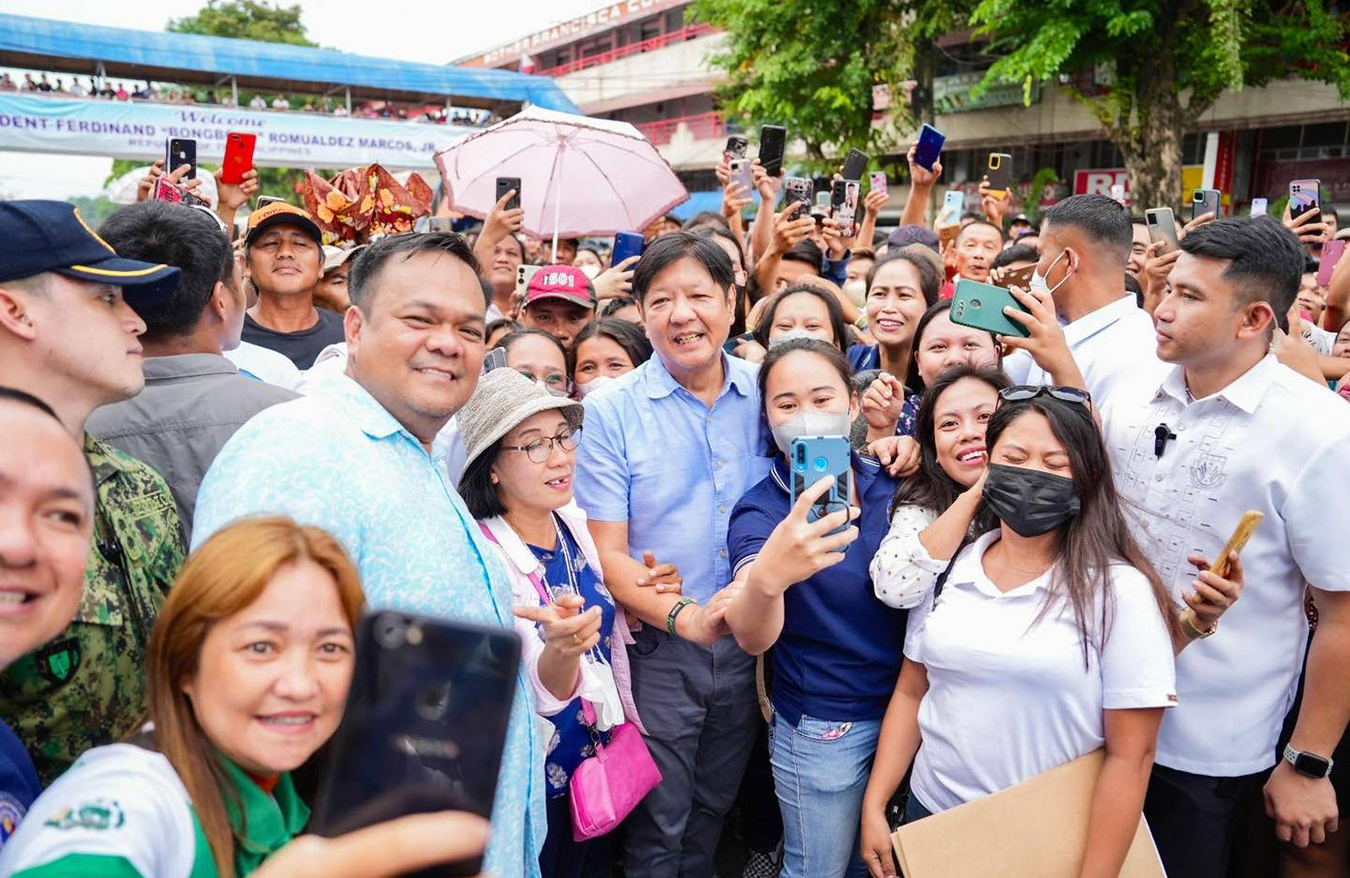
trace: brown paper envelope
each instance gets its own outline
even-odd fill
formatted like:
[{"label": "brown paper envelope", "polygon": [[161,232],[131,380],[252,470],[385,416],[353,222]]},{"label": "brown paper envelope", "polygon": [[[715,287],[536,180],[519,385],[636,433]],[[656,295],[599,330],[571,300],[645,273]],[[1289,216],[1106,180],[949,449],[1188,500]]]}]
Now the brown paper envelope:
[{"label": "brown paper envelope", "polygon": [[[1086,845],[1091,802],[1105,752],[1098,750],[995,794],[901,827],[892,836],[899,863],[906,878],[1077,878]],[[1119,878],[1166,878],[1146,823],[1142,816]]]}]

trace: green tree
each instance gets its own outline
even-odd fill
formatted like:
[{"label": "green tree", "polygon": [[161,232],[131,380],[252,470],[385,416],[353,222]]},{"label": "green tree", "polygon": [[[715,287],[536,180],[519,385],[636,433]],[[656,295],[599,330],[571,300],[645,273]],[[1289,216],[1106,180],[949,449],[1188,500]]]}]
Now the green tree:
[{"label": "green tree", "polygon": [[[1350,15],[1329,13],[1327,0],[1056,0],[1046,4],[1021,0],[980,0],[971,19],[991,40],[989,53],[998,57],[982,83],[1022,83],[1028,97],[1036,84],[1060,79],[1065,90],[1088,107],[1123,154],[1136,205],[1173,205],[1181,195],[1181,140],[1225,90],[1263,86],[1275,80],[1297,77],[1336,85],[1342,97],[1350,99],[1350,59],[1345,49],[1350,33]],[[1106,86],[1093,85],[1093,69],[1111,71]]]},{"label": "green tree", "polygon": [[101,194],[97,196],[77,196],[66,199],[72,204],[79,209],[82,216],[91,226],[96,227],[117,207],[106,195]]},{"label": "green tree", "polygon": [[283,6],[249,0],[208,0],[207,5],[194,15],[170,20],[165,29],[171,32],[186,33],[284,43],[306,46],[319,45],[308,39],[301,17],[300,5]]},{"label": "green tree", "polygon": [[[302,21],[300,4],[285,6],[250,0],[208,0],[207,4],[194,15],[170,20],[165,30],[175,32],[283,43],[313,47],[319,45],[309,39]],[[260,194],[284,198],[293,203],[300,203],[294,187],[303,179],[303,169],[258,167]],[[116,161],[110,179],[130,170],[137,163]],[[288,99],[293,107],[298,108],[315,100],[312,96],[291,95]],[[244,107],[253,96],[253,92],[240,92],[240,102]]]},{"label": "green tree", "polygon": [[[827,4],[808,0],[696,0],[691,8],[695,18],[726,30],[725,49],[709,60],[727,74],[727,83],[718,91],[719,103],[729,115],[751,126],[768,123],[786,125],[790,136],[804,141],[810,167],[822,172],[851,146],[878,157],[894,147],[897,128],[912,128],[915,115],[931,119],[932,39],[965,22],[968,0],[833,0]],[[893,99],[889,112],[901,124],[874,123],[874,86],[887,86]],[[909,80],[918,80],[917,92],[928,99],[916,114],[904,99]]]}]

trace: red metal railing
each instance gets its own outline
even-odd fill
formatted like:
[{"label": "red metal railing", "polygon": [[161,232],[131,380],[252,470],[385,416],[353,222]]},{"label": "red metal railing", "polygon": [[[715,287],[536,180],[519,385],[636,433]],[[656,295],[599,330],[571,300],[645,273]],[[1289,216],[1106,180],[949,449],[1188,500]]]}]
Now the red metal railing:
[{"label": "red metal railing", "polygon": [[679,126],[683,125],[688,128],[695,140],[700,140],[720,137],[726,133],[725,122],[716,111],[702,114],[667,119],[634,125],[648,138],[653,145],[663,145],[670,142]]},{"label": "red metal railing", "polygon": [[656,50],[667,46],[696,38],[713,32],[715,28],[705,23],[696,23],[676,31],[576,60],[544,70],[538,71],[538,75],[558,77],[589,68],[609,63],[633,55]]}]

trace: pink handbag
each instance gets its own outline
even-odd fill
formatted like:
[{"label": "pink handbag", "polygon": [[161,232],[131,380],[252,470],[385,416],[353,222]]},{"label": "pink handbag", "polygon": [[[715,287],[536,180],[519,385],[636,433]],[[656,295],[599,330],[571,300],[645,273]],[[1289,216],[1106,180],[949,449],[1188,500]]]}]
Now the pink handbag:
[{"label": "pink handbag", "polygon": [[[591,703],[582,698],[583,715],[592,732],[596,755],[581,761],[569,782],[574,841],[579,842],[604,835],[613,830],[663,778],[634,723],[625,721],[613,729],[609,746],[601,744],[595,728],[596,716]],[[545,605],[552,602],[547,589],[534,572],[527,575]],[[485,523],[479,522],[480,529],[491,542],[501,545]]]},{"label": "pink handbag", "polygon": [[[663,778],[650,754],[641,734],[631,722],[625,722],[613,729],[609,746],[595,742],[596,755],[581,761],[570,780],[570,798],[574,840],[580,842],[606,834],[614,829]],[[587,722],[593,725],[595,714],[589,702],[583,700],[583,711]]]}]

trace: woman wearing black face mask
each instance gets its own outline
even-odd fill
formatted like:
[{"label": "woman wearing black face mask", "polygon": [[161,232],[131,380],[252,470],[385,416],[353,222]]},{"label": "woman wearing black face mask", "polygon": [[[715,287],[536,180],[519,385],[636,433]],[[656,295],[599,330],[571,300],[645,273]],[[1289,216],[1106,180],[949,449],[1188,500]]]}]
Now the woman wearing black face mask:
[{"label": "woman wearing black face mask", "polygon": [[[1130,535],[1116,494],[1108,458],[1084,392],[1068,388],[1016,387],[1005,389],[985,432],[990,463],[974,518],[978,537],[955,556],[940,593],[909,613],[904,665],[885,718],[865,801],[885,801],[914,762],[906,822],[989,795],[1105,746],[1106,754],[1091,808],[1087,849],[1080,876],[1116,876],[1139,822],[1163,709],[1176,702],[1172,638],[1179,624],[1158,576]],[[863,857],[874,876],[894,875],[889,838],[875,820],[863,822]]]}]

